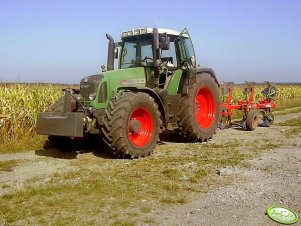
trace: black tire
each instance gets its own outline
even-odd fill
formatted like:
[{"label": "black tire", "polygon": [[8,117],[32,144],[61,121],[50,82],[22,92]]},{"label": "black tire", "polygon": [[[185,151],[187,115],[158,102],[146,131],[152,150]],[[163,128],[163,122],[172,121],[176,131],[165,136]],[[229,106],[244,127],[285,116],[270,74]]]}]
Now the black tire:
[{"label": "black tire", "polygon": [[[211,139],[213,135],[216,131],[220,117],[220,103],[218,86],[214,79],[210,74],[203,73],[197,76],[196,83],[192,85],[191,90],[189,88],[188,95],[183,96],[180,100],[180,109],[178,115],[179,133],[183,138],[186,142],[205,141]],[[202,104],[207,106],[201,106],[200,96],[206,101]]]},{"label": "black tire", "polygon": [[160,113],[157,105],[152,97],[145,93],[141,93],[123,92],[120,96],[116,97],[110,101],[109,107],[105,110],[106,114],[103,118],[103,125],[101,129],[103,140],[108,146],[110,150],[117,156],[123,158],[135,158],[148,156],[152,153],[157,143],[159,134],[161,131],[160,129],[162,122],[160,118]]},{"label": "black tire", "polygon": [[[65,96],[60,97],[50,108],[50,111],[53,112],[62,113],[64,112]],[[75,99],[71,97],[71,111],[75,111],[77,108],[77,103]],[[73,94],[74,97],[79,96],[74,94]]]},{"label": "black tire", "polygon": [[246,122],[246,126],[247,130],[251,131],[255,130],[258,125],[258,111],[256,110],[251,110],[247,115]]}]

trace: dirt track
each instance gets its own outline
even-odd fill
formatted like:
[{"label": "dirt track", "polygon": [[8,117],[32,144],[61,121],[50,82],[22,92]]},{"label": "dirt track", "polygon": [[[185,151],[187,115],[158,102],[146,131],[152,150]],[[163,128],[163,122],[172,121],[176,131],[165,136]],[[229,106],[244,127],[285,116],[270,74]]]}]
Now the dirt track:
[{"label": "dirt track", "polygon": [[238,170],[234,172],[244,176],[248,181],[240,181],[232,185],[225,188],[219,188],[209,192],[195,201],[186,205],[178,206],[174,207],[155,213],[157,221],[164,225],[252,225],[278,225],[270,220],[264,213],[269,205],[276,204],[286,206],[296,210],[300,215],[301,209],[301,146],[294,148],[280,148],[264,154],[258,159],[251,160],[252,166],[249,170]]},{"label": "dirt track", "polygon": [[[224,188],[218,188],[213,190],[194,199],[194,201],[184,205],[176,205],[168,207],[163,210],[155,210],[142,217],[149,217],[154,219],[162,225],[278,225],[273,222],[265,215],[265,211],[268,206],[272,204],[284,205],[293,209],[301,216],[301,140],[299,136],[294,136],[288,139],[283,136],[284,132],[290,128],[275,126],[270,128],[258,128],[252,132],[248,132],[235,129],[228,129],[217,132],[211,143],[221,144],[226,141],[238,140],[246,145],[252,145],[259,142],[263,143],[268,140],[280,146],[272,150],[268,150],[264,152],[258,158],[249,160],[251,168],[232,168],[222,169],[225,174],[238,178],[235,183]],[[45,183],[54,173],[65,172],[69,170],[73,170],[74,166],[70,163],[77,161],[78,158],[97,158],[91,152],[85,153],[64,154],[54,150],[46,153],[42,150],[11,154],[4,154],[0,155],[0,161],[15,160],[20,161],[13,171],[9,172],[0,171],[0,195],[11,192],[17,189],[21,189],[30,180],[38,177],[45,178],[38,183]],[[301,118],[301,113],[295,113],[276,117],[276,123],[285,121],[289,119],[297,118]]]}]

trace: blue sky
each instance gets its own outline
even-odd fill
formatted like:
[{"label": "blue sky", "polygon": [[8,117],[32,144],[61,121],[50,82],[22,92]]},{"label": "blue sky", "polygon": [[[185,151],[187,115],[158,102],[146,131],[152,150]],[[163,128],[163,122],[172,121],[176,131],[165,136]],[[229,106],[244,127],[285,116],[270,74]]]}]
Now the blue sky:
[{"label": "blue sky", "polygon": [[116,1],[85,0],[62,1],[54,0],[50,1],[36,0],[0,0],[0,82],[43,82],[78,83],[82,77],[100,72],[100,65],[106,64],[107,46],[106,33],[111,34],[117,41],[122,31],[138,27],[154,27],[175,29],[179,31],[187,27],[193,40],[198,64],[210,67],[214,69],[220,81],[229,81],[242,82],[246,80],[260,82],[267,80],[279,82],[301,82],[301,0],[219,0],[203,1],[199,0],[171,1]]}]

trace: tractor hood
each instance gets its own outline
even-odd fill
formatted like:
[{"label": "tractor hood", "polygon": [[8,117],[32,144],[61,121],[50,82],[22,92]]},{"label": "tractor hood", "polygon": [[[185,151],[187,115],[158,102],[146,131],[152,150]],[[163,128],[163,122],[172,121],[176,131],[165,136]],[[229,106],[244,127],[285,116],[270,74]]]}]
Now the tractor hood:
[{"label": "tractor hood", "polygon": [[119,88],[134,87],[145,87],[146,84],[145,69],[144,67],[137,67],[135,68],[131,68],[115,70],[103,72],[100,74],[93,75],[83,78],[80,83],[80,95],[82,102],[83,106],[90,106],[96,109],[103,109],[107,108],[110,99],[117,93]]}]

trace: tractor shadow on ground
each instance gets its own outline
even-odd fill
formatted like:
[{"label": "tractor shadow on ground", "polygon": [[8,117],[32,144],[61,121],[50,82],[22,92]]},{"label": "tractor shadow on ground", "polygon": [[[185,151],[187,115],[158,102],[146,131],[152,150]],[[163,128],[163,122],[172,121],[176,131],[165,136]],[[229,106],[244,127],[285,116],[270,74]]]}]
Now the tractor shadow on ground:
[{"label": "tractor shadow on ground", "polygon": [[187,141],[174,131],[172,130],[167,130],[163,132],[159,135],[160,141],[158,143],[159,145],[163,145],[167,143],[165,142],[176,143],[187,143]]},{"label": "tractor shadow on ground", "polygon": [[80,155],[91,153],[95,156],[100,158],[107,159],[116,159],[116,156],[113,155],[102,142],[97,141],[93,141],[88,143],[75,141],[68,144],[60,145],[61,146],[56,146],[49,141],[47,140],[44,144],[43,149],[40,149],[35,151],[35,155],[54,158],[65,159],[76,159]]},{"label": "tractor shadow on ground", "polygon": [[232,126],[231,128],[235,130],[241,131],[245,131],[247,132],[249,131],[245,128],[238,126]]},{"label": "tractor shadow on ground", "polygon": [[76,159],[78,154],[77,152],[73,151],[63,151],[60,149],[53,147],[54,148],[40,149],[35,151],[35,155],[47,157],[57,158],[62,159]]}]

